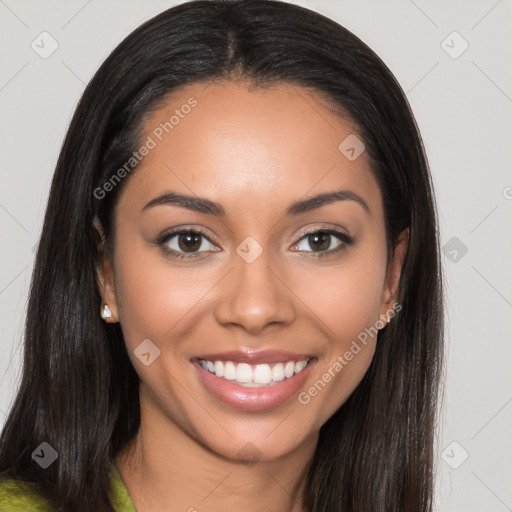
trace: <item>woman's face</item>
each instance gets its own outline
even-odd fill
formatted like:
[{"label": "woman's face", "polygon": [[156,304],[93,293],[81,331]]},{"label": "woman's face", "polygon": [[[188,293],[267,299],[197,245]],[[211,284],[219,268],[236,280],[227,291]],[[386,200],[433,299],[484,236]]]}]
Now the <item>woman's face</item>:
[{"label": "woman's face", "polygon": [[[401,243],[386,272],[386,245],[382,197],[354,129],[303,88],[282,84],[266,90],[251,90],[228,82],[214,85],[195,84],[182,89],[146,120],[139,166],[128,179],[115,212],[115,251],[102,270],[103,298],[121,324],[131,360],[140,377],[141,423],[163,433],[178,428],[198,443],[228,458],[255,457],[271,461],[315,439],[319,430],[357,387],[372,360],[377,338],[370,329],[383,326],[393,307],[405,243]],[[327,201],[309,199],[339,191],[338,199]],[[172,233],[190,229],[193,233]]]}]

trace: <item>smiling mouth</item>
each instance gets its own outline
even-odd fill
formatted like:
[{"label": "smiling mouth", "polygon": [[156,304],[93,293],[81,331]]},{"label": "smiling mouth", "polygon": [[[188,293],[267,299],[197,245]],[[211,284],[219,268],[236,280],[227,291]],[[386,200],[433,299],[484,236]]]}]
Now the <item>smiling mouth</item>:
[{"label": "smiling mouth", "polygon": [[272,364],[259,364],[253,365],[245,363],[238,363],[231,361],[211,361],[197,358],[196,360],[201,366],[205,370],[217,377],[243,387],[270,387],[287,380],[302,372],[314,358],[310,358],[298,361],[285,361]]}]

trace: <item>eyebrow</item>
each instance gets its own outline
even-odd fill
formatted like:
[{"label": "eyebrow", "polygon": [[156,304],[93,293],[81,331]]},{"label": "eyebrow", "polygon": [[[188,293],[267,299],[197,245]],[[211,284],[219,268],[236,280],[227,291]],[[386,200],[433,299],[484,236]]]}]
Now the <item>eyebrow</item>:
[{"label": "eyebrow", "polygon": [[[142,208],[142,212],[159,205],[173,205],[177,206],[201,213],[214,215],[222,217],[226,217],[226,212],[222,205],[205,198],[181,194],[171,191],[161,194],[150,201]],[[294,216],[319,208],[337,201],[351,200],[362,206],[367,213],[371,214],[369,206],[363,198],[356,193],[346,190],[340,190],[333,192],[323,193],[304,200],[296,202],[289,206],[285,213]]]}]

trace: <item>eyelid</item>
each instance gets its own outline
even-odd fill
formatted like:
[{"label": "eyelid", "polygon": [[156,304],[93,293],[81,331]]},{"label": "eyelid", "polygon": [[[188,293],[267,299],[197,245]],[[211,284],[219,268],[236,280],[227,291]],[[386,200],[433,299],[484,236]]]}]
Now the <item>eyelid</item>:
[{"label": "eyelid", "polygon": [[[353,243],[355,239],[351,236],[342,228],[334,228],[328,225],[314,226],[303,231],[298,235],[298,239],[291,247],[297,246],[303,239],[312,234],[322,232],[336,237],[340,240],[341,244],[337,249],[333,249],[326,251],[315,253],[315,251],[296,251],[301,252],[311,253],[318,257],[327,256],[335,253]],[[178,235],[186,233],[191,233],[198,234],[205,238],[208,242],[218,247],[218,246],[202,228],[188,225],[181,227],[177,227],[165,232],[154,242],[159,246],[164,246],[173,238]],[[218,252],[223,249],[211,251],[201,251],[188,253],[179,251],[167,247],[165,250],[170,254],[174,254],[176,258],[193,259],[209,252]]]},{"label": "eyelid", "polygon": [[304,251],[300,250],[296,252],[304,252],[313,254],[316,257],[320,257],[332,255],[346,248],[355,242],[355,238],[350,235],[342,228],[334,228],[330,226],[316,226],[302,232],[299,236],[299,238],[292,247],[296,247],[299,243],[310,235],[321,232],[336,237],[341,243],[337,248],[319,252],[311,251]]},{"label": "eyelid", "polygon": [[320,231],[323,232],[327,232],[331,234],[340,235],[352,240],[352,237],[342,228],[337,227],[335,228],[329,225],[323,225],[319,226],[315,226],[307,229],[301,232],[299,240],[308,235],[316,233]]},{"label": "eyelid", "polygon": [[190,233],[197,234],[206,239],[209,243],[218,247],[216,243],[212,241],[210,237],[202,228],[189,226],[182,226],[171,229],[160,235],[154,243],[167,255],[176,259],[190,260],[195,258],[199,258],[210,252],[218,252],[222,249],[187,253],[182,251],[178,251],[167,246],[168,242],[175,237],[183,234]]},{"label": "eyelid", "polygon": [[181,227],[182,226],[166,231],[155,240],[155,243],[159,245],[165,243],[174,236],[179,234],[188,233],[197,233],[201,235],[205,238],[211,243],[217,245],[206,232],[202,228],[198,227],[187,226]]}]

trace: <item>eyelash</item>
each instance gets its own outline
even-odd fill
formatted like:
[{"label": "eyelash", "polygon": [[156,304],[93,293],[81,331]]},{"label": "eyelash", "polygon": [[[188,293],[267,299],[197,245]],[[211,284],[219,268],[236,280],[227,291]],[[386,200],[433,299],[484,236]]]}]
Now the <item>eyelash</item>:
[{"label": "eyelash", "polygon": [[[157,239],[155,243],[162,248],[166,255],[179,259],[193,259],[201,256],[203,252],[189,253],[178,252],[167,247],[166,244],[177,235],[186,234],[197,234],[202,236],[212,244],[214,244],[205,232],[199,228],[186,228],[165,233]],[[337,237],[342,243],[338,248],[320,253],[316,253],[313,251],[302,251],[305,252],[313,252],[314,257],[319,259],[333,255],[345,250],[355,242],[354,238],[341,231],[330,228],[318,228],[305,232],[301,234],[299,240],[293,245],[296,245],[308,236],[319,233],[330,235]]]}]

